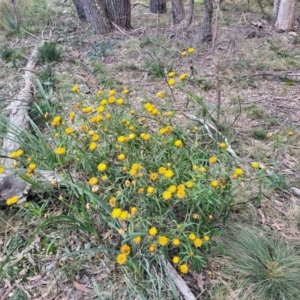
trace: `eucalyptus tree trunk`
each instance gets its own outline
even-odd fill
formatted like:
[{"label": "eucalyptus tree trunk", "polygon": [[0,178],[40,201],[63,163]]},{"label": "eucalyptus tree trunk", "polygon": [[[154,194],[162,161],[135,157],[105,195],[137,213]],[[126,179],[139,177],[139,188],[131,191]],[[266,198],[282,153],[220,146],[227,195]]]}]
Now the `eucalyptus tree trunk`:
[{"label": "eucalyptus tree trunk", "polygon": [[204,0],[204,9],[205,7],[204,16],[204,20],[202,26],[202,41],[205,42],[210,42],[212,39],[212,23],[213,9],[212,0]]},{"label": "eucalyptus tree trunk", "polygon": [[275,28],[278,30],[286,31],[291,30],[294,24],[295,12],[295,0],[280,0],[280,3],[278,7],[278,11],[276,20],[275,24]]},{"label": "eucalyptus tree trunk", "polygon": [[[105,7],[107,15],[110,21],[119,26],[125,29],[131,29],[131,0],[105,0]],[[81,0],[84,1],[86,0]]]},{"label": "eucalyptus tree trunk", "polygon": [[190,25],[192,22],[194,14],[194,4],[195,0],[189,0],[189,3],[186,16],[186,27],[190,26]]},{"label": "eucalyptus tree trunk", "polygon": [[150,0],[150,12],[153,13],[167,13],[167,7],[166,0]]},{"label": "eucalyptus tree trunk", "polygon": [[104,0],[81,0],[87,20],[91,25],[95,34],[103,34],[108,33],[111,29],[111,25],[106,12],[105,8],[105,4]]},{"label": "eucalyptus tree trunk", "polygon": [[277,17],[279,8],[280,0],[274,0],[273,9],[273,20],[275,24]]},{"label": "eucalyptus tree trunk", "polygon": [[85,21],[87,20],[87,18],[84,11],[83,5],[81,1],[82,0],[73,0],[74,5],[76,9],[78,16],[80,20]]},{"label": "eucalyptus tree trunk", "polygon": [[173,24],[179,24],[185,17],[185,12],[183,2],[183,0],[172,0],[172,16]]}]

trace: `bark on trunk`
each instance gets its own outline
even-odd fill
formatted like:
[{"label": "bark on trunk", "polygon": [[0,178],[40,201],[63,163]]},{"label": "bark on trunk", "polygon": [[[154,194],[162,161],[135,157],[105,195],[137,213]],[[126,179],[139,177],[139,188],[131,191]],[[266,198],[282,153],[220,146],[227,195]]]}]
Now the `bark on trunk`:
[{"label": "bark on trunk", "polygon": [[212,1],[210,0],[204,0],[205,11],[204,14],[204,20],[202,26],[202,41],[205,42],[210,42],[212,39],[212,24],[213,8]]},{"label": "bark on trunk", "polygon": [[279,8],[280,0],[274,0],[273,11],[273,20],[275,24],[277,17]]},{"label": "bark on trunk", "polygon": [[188,11],[187,9],[186,23],[186,27],[190,26],[190,25],[192,22],[194,14],[194,0],[189,0]]},{"label": "bark on trunk", "polygon": [[295,0],[281,0],[279,6],[275,27],[278,30],[286,31],[292,29],[294,23],[295,13]]},{"label": "bark on trunk", "polygon": [[173,24],[179,24],[185,17],[185,12],[183,2],[183,0],[172,0],[172,16]]},{"label": "bark on trunk", "polygon": [[166,0],[150,0],[150,12],[153,13],[167,13],[167,9]]},{"label": "bark on trunk", "polygon": [[110,21],[119,26],[125,29],[131,29],[131,1],[129,0],[105,0],[105,5],[106,13]]},{"label": "bark on trunk", "polygon": [[78,16],[80,20],[85,21],[87,20],[81,0],[73,0],[74,5],[76,9]]},{"label": "bark on trunk", "polygon": [[107,33],[111,30],[111,25],[106,13],[104,0],[83,0],[82,2],[85,14],[89,23],[90,23],[93,29],[96,34],[102,34]]}]

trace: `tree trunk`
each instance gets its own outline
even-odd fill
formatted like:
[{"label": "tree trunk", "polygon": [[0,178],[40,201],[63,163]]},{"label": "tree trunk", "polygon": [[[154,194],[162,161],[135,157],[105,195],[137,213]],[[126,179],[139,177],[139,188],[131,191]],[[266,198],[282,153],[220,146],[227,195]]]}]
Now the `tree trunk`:
[{"label": "tree trunk", "polygon": [[193,19],[194,13],[194,0],[189,0],[188,11],[187,9],[186,24],[186,29],[191,24]]},{"label": "tree trunk", "polygon": [[105,6],[107,15],[110,21],[119,26],[125,29],[131,29],[131,1],[129,0],[105,0]]},{"label": "tree trunk", "polygon": [[82,0],[81,4],[82,3],[86,17],[88,21],[92,26],[93,29],[96,34],[102,34],[107,33],[111,30],[111,25],[106,13],[105,8],[105,4],[104,0]]},{"label": "tree trunk", "polygon": [[173,24],[179,24],[185,17],[185,12],[183,2],[183,0],[172,0],[172,16]]},{"label": "tree trunk", "polygon": [[204,20],[202,26],[202,41],[205,42],[210,42],[212,39],[212,23],[213,9],[212,0],[204,0],[205,11],[204,12]]},{"label": "tree trunk", "polygon": [[73,2],[75,6],[78,16],[80,20],[85,21],[87,20],[84,10],[81,0],[73,0]]},{"label": "tree trunk", "polygon": [[167,9],[166,0],[150,0],[150,12],[153,13],[167,13]]},{"label": "tree trunk", "polygon": [[277,17],[279,8],[280,0],[274,0],[273,9],[273,19],[274,23],[273,24],[276,22]]},{"label": "tree trunk", "polygon": [[281,0],[279,6],[275,27],[278,30],[286,31],[292,29],[294,23],[295,13],[295,0]]}]

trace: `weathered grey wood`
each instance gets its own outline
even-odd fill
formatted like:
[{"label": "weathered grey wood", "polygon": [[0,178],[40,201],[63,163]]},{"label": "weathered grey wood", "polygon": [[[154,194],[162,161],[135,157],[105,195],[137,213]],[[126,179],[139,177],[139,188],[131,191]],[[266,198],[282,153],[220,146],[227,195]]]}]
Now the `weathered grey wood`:
[{"label": "weathered grey wood", "polygon": [[[31,186],[29,183],[20,178],[18,174],[24,173],[24,170],[15,169],[17,170],[6,170],[4,174],[0,174],[0,205],[5,205],[5,201],[10,197],[17,196],[19,199],[18,203],[21,203],[26,200],[28,194],[29,194]],[[40,179],[38,180],[53,184],[54,182],[60,184],[61,184],[63,180],[62,176],[54,171],[41,170],[36,171],[36,175]]]},{"label": "weathered grey wood", "polygon": [[196,300],[196,298],[191,291],[185,282],[182,278],[173,267],[164,257],[161,253],[160,258],[160,259],[163,265],[164,265],[165,271],[171,278],[179,291],[181,294],[184,300]]},{"label": "weathered grey wood", "polygon": [[[9,113],[8,120],[8,124],[7,133],[3,140],[2,149],[0,149],[0,154],[4,156],[9,156],[10,153],[17,150],[19,147],[19,145],[14,134],[14,127],[23,130],[27,130],[29,125],[28,122],[28,117],[27,110],[29,105],[32,100],[32,84],[31,80],[34,68],[35,68],[35,59],[37,55],[38,49],[38,45],[33,51],[31,55],[25,68],[24,80],[25,82],[24,88],[20,91],[16,98],[6,109]],[[13,165],[13,160],[9,158],[3,158],[1,164],[6,168],[11,168]]]},{"label": "weathered grey wood", "polygon": [[295,0],[280,0],[275,27],[278,30],[287,31],[292,29],[294,23],[295,13]]},{"label": "weathered grey wood", "polygon": [[0,149],[0,153],[3,157],[0,163],[3,166],[7,169],[0,177],[0,204],[2,204],[9,198],[13,196],[18,196],[19,198],[23,195],[23,191],[28,187],[27,183],[22,180],[12,172],[14,160],[9,158],[10,153],[19,149],[19,145],[15,135],[15,128],[22,130],[27,130],[29,126],[27,110],[32,99],[32,82],[31,82],[33,71],[35,67],[35,61],[38,51],[38,46],[36,46],[31,55],[25,68],[24,79],[25,82],[24,87],[19,93],[16,98],[7,108],[8,114],[8,124],[7,133],[3,140],[2,148]]}]

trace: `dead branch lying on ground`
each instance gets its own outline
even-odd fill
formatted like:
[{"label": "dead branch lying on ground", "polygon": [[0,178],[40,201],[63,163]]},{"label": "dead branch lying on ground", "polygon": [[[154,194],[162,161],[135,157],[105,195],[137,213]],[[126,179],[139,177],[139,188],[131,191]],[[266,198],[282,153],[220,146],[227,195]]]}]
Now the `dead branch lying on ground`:
[{"label": "dead branch lying on ground", "polygon": [[[27,110],[30,103],[32,99],[32,84],[31,80],[34,67],[35,69],[35,59],[37,55],[38,51],[38,46],[36,46],[33,51],[31,55],[25,68],[24,78],[25,84],[23,89],[19,93],[15,100],[11,102],[11,104],[5,109],[9,112],[7,133],[3,140],[1,155],[7,156],[11,152],[16,150],[19,148],[19,144],[16,142],[14,134],[14,128],[17,128],[21,130],[27,130],[29,125],[28,122],[28,117]],[[9,158],[3,158],[2,161],[2,165],[6,168],[11,168],[13,165],[13,161]]]},{"label": "dead branch lying on ground", "polygon": [[185,282],[182,278],[173,267],[165,258],[161,253],[160,258],[160,259],[163,265],[164,265],[165,271],[171,278],[176,286],[180,292],[184,300],[196,300],[196,298],[191,291]]},{"label": "dead branch lying on ground", "polygon": [[[27,110],[29,105],[32,100],[32,82],[31,82],[33,71],[35,67],[35,59],[38,53],[38,46],[36,46],[28,60],[28,62],[25,68],[24,79],[25,83],[24,88],[20,90],[15,100],[7,107],[7,111],[9,111],[7,131],[6,135],[3,139],[2,148],[0,154],[2,158],[1,165],[8,169],[12,169],[14,160],[10,159],[8,154],[20,148],[15,136],[14,129],[15,128],[26,131],[29,127]],[[11,173],[10,176],[6,176],[1,179],[0,176],[0,204],[8,198],[18,194],[22,194],[24,189],[26,189],[27,184],[17,176]]]},{"label": "dead branch lying on ground", "polygon": [[[256,74],[244,74],[236,75],[235,78],[240,78],[263,77],[272,77],[283,81],[287,81],[300,82],[300,73],[283,73],[279,74],[273,73],[260,73]],[[292,78],[295,77],[297,78]]]},{"label": "dead branch lying on ground", "polygon": [[[0,206],[4,204],[7,199],[13,196],[17,196],[19,200],[18,199],[18,203],[21,203],[25,201],[29,193],[31,188],[31,184],[20,177],[19,174],[24,173],[24,170],[6,170],[4,174],[0,174]],[[39,179],[50,184],[61,184],[63,180],[61,174],[54,171],[46,170],[39,170],[35,172]]]},{"label": "dead branch lying on ground", "polygon": [[211,124],[206,120],[199,118],[190,114],[184,113],[182,114],[187,118],[191,120],[196,121],[203,125],[208,134],[211,139],[214,139],[212,132],[222,137],[224,140],[227,146],[227,152],[229,152],[234,158],[239,159],[241,158],[234,152],[234,151],[231,146],[228,142],[228,140],[216,127]]}]

